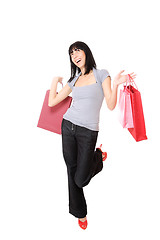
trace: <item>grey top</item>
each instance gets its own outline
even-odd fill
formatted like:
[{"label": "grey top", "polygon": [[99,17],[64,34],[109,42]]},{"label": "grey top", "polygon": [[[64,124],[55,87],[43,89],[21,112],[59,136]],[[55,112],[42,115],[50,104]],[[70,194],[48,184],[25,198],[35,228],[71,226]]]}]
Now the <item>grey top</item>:
[{"label": "grey top", "polygon": [[95,77],[96,81],[97,82],[90,85],[79,87],[74,86],[78,78],[81,74],[81,71],[71,82],[67,82],[69,86],[72,90],[72,98],[73,98],[71,107],[70,107],[64,115],[63,118],[70,121],[71,122],[76,125],[82,126],[94,131],[99,131],[99,119],[100,111],[104,97],[104,95],[102,85],[103,81],[109,76],[110,76],[108,71],[104,69],[100,70],[93,68],[93,73]]}]

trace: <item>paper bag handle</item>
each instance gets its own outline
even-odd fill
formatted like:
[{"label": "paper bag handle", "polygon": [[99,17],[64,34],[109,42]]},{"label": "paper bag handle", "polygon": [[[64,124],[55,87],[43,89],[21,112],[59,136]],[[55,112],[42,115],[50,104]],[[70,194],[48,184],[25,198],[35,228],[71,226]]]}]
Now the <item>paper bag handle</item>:
[{"label": "paper bag handle", "polygon": [[129,81],[130,85],[133,85],[133,83],[137,90],[138,90],[137,84],[136,86],[134,79],[133,81],[133,79],[130,75],[129,73],[128,76],[128,80],[129,78],[128,83]]}]

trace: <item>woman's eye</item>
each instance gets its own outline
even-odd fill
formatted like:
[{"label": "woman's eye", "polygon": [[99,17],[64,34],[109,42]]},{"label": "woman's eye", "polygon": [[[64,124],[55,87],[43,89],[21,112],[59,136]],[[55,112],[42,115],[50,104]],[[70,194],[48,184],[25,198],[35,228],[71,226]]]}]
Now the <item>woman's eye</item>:
[{"label": "woman's eye", "polygon": [[73,56],[74,54],[74,50],[76,53],[76,51],[80,52],[81,50],[82,49],[75,48],[70,54],[70,56]]}]

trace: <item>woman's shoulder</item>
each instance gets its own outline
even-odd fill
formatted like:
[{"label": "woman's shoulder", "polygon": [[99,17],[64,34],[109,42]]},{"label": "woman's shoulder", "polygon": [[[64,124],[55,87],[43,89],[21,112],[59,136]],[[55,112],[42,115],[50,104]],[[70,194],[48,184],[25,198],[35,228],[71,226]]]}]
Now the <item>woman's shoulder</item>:
[{"label": "woman's shoulder", "polygon": [[95,72],[99,81],[102,83],[109,75],[110,77],[110,75],[107,69],[94,69]]},{"label": "woman's shoulder", "polygon": [[70,82],[69,79],[67,83],[71,89],[73,89],[73,87],[76,81],[80,75],[82,73],[80,73],[74,77]]}]

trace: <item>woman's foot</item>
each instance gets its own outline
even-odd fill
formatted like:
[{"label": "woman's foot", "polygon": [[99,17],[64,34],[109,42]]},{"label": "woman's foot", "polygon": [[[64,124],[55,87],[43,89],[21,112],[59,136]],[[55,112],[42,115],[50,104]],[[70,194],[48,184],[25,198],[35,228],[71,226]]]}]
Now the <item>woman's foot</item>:
[{"label": "woman's foot", "polygon": [[85,218],[78,219],[78,223],[80,227],[84,230],[86,229],[88,224],[86,216]]},{"label": "woman's foot", "polygon": [[102,148],[101,150],[102,146],[102,143],[99,148],[96,149],[99,149],[102,153],[102,161],[105,161],[107,157],[107,152],[102,152]]},{"label": "woman's foot", "polygon": [[102,154],[102,159],[104,162],[107,157],[106,153],[107,154],[108,153],[104,152]]}]

